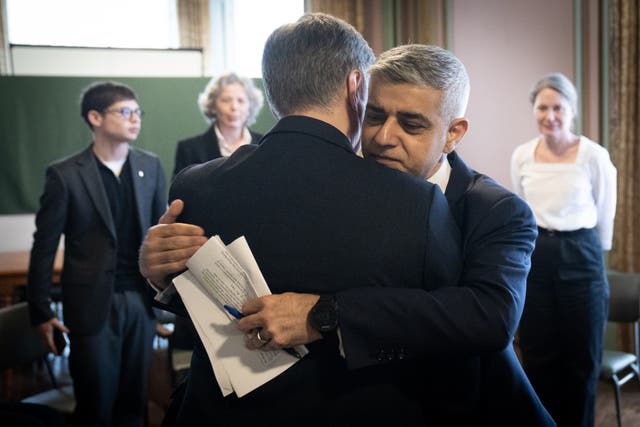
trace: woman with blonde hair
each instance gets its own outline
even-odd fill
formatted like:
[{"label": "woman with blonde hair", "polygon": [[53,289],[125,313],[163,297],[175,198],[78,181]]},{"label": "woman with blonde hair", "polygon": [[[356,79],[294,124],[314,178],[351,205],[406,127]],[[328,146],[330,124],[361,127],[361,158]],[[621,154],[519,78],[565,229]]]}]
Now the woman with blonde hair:
[{"label": "woman with blonde hair", "polygon": [[251,79],[241,77],[231,71],[210,81],[203,92],[199,95],[198,104],[204,117],[211,125],[204,133],[178,142],[175,155],[174,176],[184,168],[192,164],[201,163],[220,157],[231,155],[240,146],[248,144],[257,144],[263,135],[250,131],[247,127],[253,124],[263,104],[263,93],[255,87]]}]

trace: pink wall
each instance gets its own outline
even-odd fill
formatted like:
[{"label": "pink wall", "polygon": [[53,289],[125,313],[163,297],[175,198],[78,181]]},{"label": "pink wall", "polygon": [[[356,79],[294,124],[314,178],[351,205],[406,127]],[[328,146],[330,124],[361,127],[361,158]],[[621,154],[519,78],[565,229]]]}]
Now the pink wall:
[{"label": "pink wall", "polygon": [[509,165],[511,154],[516,146],[536,136],[537,130],[528,98],[530,89],[537,79],[549,72],[557,71],[565,73],[569,78],[574,79],[574,17],[573,0],[481,0],[451,0],[452,6],[453,43],[452,50],[464,63],[470,76],[471,90],[468,112],[471,128],[457,149],[468,164],[475,169],[491,176],[502,184],[510,188]]}]

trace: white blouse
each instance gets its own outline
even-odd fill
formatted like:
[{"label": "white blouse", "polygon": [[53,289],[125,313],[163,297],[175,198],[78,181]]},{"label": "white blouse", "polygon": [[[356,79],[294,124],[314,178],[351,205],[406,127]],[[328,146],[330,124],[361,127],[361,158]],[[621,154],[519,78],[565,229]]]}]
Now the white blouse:
[{"label": "white blouse", "polygon": [[[228,157],[233,153],[224,137],[220,131],[217,126],[214,126],[215,133],[217,138],[220,152],[223,157]],[[252,137],[248,129],[249,128],[244,127],[242,135],[242,142],[234,149],[236,149],[243,145],[247,145],[251,143]]]},{"label": "white blouse", "polygon": [[613,224],[616,206],[616,169],[612,163],[606,149],[584,136],[580,136],[577,158],[574,163],[548,163],[535,161],[535,150],[541,138],[539,137],[517,147],[511,158],[511,177],[514,191],[527,201],[535,216],[538,226],[551,230],[564,231],[571,231],[583,228],[596,228],[604,251],[612,248]]}]

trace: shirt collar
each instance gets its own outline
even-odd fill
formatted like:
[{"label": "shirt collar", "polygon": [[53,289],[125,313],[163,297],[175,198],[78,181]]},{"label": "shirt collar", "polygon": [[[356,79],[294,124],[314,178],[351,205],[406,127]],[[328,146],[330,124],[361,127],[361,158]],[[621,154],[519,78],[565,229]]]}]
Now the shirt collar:
[{"label": "shirt collar", "polygon": [[438,169],[431,177],[426,180],[429,182],[438,185],[443,193],[445,193],[450,177],[451,171],[451,167],[447,159],[446,155],[443,154],[441,158],[440,165]]},{"label": "shirt collar", "polygon": [[[229,149],[227,143],[217,126],[214,126],[214,130],[217,138],[219,147],[220,149],[221,155],[225,157],[229,157],[232,153]],[[237,147],[244,145],[250,144],[252,140],[252,136],[246,127],[242,130],[242,143]]]}]

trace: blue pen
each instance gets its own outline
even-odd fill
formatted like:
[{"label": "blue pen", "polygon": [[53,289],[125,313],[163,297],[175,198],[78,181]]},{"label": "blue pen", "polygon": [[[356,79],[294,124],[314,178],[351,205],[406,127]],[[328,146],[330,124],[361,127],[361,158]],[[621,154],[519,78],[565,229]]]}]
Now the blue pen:
[{"label": "blue pen", "polygon": [[223,307],[236,319],[240,319],[244,316],[240,311],[233,307],[228,305],[224,305]]},{"label": "blue pen", "polygon": [[[233,307],[228,305],[223,305],[224,308],[236,319],[240,319],[245,316],[240,311]],[[283,348],[282,350],[295,357],[300,360],[302,357],[298,351],[297,351],[293,348]]]}]

